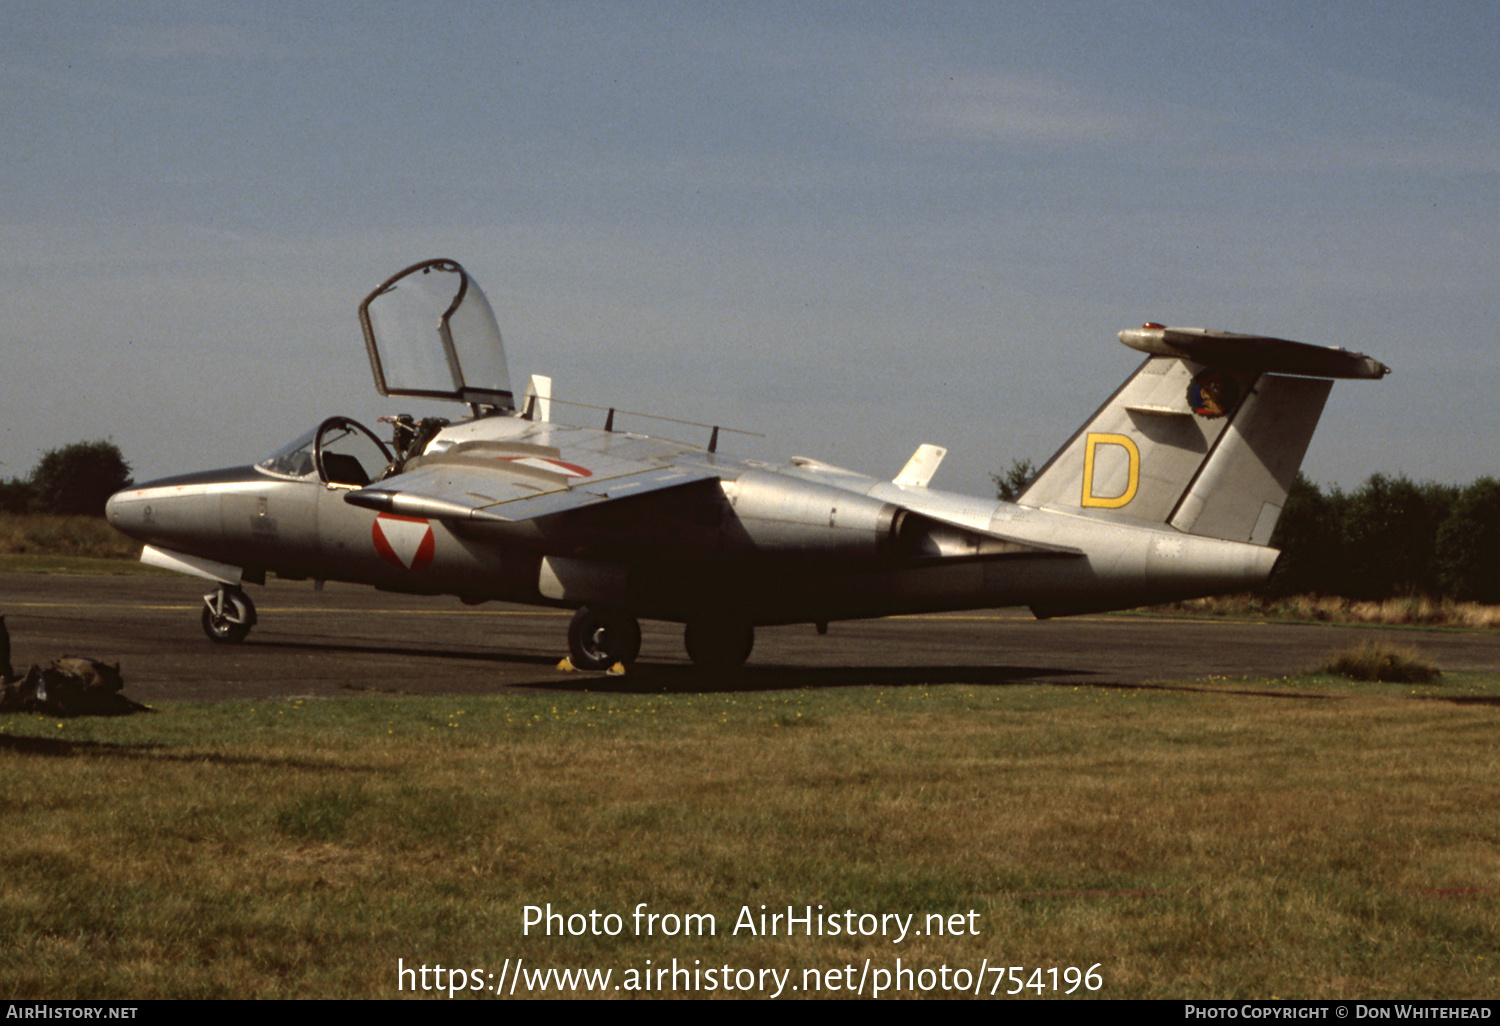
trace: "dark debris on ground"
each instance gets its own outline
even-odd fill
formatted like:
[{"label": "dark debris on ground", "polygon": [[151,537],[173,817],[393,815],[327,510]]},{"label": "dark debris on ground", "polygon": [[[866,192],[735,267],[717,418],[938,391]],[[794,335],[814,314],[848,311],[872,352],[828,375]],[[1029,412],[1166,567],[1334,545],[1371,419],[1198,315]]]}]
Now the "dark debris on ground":
[{"label": "dark debris on ground", "polygon": [[126,715],[148,709],[122,695],[123,680],[118,663],[107,663],[90,658],[66,656],[55,660],[46,668],[34,664],[23,674],[17,674],[11,664],[10,640],[4,617],[0,615],[0,713],[40,713],[57,717]]}]

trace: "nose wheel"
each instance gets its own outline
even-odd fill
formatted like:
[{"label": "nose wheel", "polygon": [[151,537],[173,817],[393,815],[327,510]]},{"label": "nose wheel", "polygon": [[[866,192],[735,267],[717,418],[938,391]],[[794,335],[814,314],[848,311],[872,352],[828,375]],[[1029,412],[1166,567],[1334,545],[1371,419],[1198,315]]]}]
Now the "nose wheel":
[{"label": "nose wheel", "polygon": [[249,597],[237,587],[224,586],[204,596],[204,608],[201,619],[203,630],[209,639],[218,644],[236,644],[243,641],[256,621],[255,607]]},{"label": "nose wheel", "polygon": [[584,670],[605,670],[617,663],[631,663],[640,655],[641,635],[639,624],[635,617],[621,609],[584,606],[578,610],[570,624],[568,636],[571,661],[576,668]]}]

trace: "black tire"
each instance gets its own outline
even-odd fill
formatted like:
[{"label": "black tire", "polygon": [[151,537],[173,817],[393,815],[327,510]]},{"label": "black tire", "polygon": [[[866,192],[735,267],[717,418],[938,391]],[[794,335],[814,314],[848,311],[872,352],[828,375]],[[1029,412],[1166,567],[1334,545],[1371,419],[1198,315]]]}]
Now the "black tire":
[{"label": "black tire", "polygon": [[690,621],[685,628],[684,643],[691,661],[700,668],[715,670],[731,670],[743,667],[754,646],[754,633],[752,625],[731,621]]},{"label": "black tire", "polygon": [[568,637],[571,661],[576,668],[586,670],[607,670],[616,663],[631,663],[639,656],[642,635],[637,619],[626,611],[612,608],[586,606],[579,609],[570,623]]},{"label": "black tire", "polygon": [[205,603],[201,617],[201,622],[205,635],[216,644],[237,644],[244,641],[255,621],[254,607],[249,597],[241,593],[229,593],[223,600],[227,612],[232,612],[232,616],[219,616]]}]

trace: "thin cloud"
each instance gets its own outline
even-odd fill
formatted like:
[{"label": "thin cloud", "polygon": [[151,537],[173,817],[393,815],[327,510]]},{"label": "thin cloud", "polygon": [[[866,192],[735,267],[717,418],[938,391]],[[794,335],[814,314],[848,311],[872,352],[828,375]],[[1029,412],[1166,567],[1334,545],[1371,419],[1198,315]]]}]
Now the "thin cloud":
[{"label": "thin cloud", "polygon": [[1008,74],[954,76],[920,83],[893,112],[906,129],[919,135],[968,142],[1030,142],[1048,144],[1096,143],[1143,134],[1149,126],[1145,119],[1110,107],[1103,97],[1037,77]]}]

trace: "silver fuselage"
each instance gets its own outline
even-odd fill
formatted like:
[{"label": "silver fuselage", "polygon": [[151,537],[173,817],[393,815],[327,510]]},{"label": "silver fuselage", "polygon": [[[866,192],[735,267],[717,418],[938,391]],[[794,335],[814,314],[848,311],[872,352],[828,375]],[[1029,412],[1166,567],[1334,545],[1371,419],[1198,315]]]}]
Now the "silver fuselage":
[{"label": "silver fuselage", "polygon": [[[713,609],[754,624],[818,622],[908,613],[1024,605],[1044,616],[1120,608],[1255,587],[1266,580],[1278,554],[1273,548],[1182,533],[1167,525],[1144,527],[883,481],[801,458],[773,465],[647,436],[497,415],[454,423],[432,441],[435,448],[477,441],[519,443],[709,469],[713,476],[685,502],[655,503],[648,495],[512,524],[378,512],[343,501],[354,486],[326,482],[314,471],[298,476],[246,467],[155,481],[119,493],[108,502],[109,522],[157,553],[183,558],[177,569],[234,584],[271,573],[284,578],[349,581],[398,592],[454,595],[470,602],[501,600],[571,607],[600,603],[629,609],[641,617],[684,622]],[[1032,544],[1002,546],[994,536]]]}]

